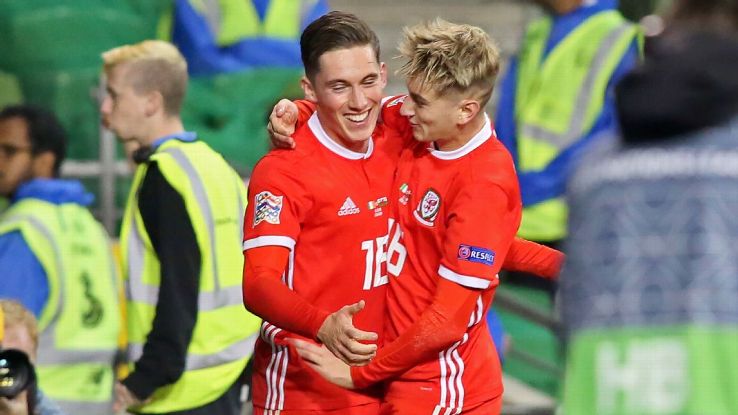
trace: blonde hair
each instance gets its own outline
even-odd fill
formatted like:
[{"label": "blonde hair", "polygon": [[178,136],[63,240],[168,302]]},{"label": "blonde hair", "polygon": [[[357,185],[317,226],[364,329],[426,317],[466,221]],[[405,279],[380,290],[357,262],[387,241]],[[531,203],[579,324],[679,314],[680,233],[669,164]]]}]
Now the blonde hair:
[{"label": "blonde hair", "polygon": [[409,79],[419,81],[421,89],[427,87],[440,94],[452,89],[462,92],[472,88],[478,88],[482,91],[481,104],[485,105],[491,96],[500,65],[498,48],[481,28],[464,24],[456,24],[437,18],[436,20],[404,28],[404,35],[398,49],[402,57],[408,59],[398,72]]},{"label": "blonde hair", "polygon": [[147,40],[139,43],[117,47],[102,53],[104,71],[109,74],[115,66],[125,64],[131,66],[127,75],[128,81],[137,93],[145,93],[153,91],[157,91],[162,94],[164,102],[164,109],[168,115],[178,115],[180,111],[184,100],[188,78],[186,61],[177,48],[170,43],[158,40]]},{"label": "blonde hair", "polygon": [[3,319],[0,323],[6,327],[21,325],[26,329],[33,343],[34,351],[38,345],[38,330],[35,316],[21,304],[17,301],[6,299],[2,299],[0,302],[0,308],[2,309]]}]

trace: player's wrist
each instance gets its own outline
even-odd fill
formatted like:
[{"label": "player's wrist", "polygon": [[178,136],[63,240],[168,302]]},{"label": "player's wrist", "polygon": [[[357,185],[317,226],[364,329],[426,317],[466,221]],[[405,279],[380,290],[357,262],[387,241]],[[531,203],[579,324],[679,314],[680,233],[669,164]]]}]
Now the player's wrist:
[{"label": "player's wrist", "polygon": [[329,318],[331,314],[325,311],[321,310],[316,310],[316,316],[313,320],[313,327],[311,332],[313,339],[319,342],[324,343],[323,339],[328,335],[327,330],[328,332],[327,326]]},{"label": "player's wrist", "polygon": [[355,389],[362,389],[371,386],[374,382],[367,377],[367,373],[369,365],[364,366],[350,366],[350,374],[353,385]]}]

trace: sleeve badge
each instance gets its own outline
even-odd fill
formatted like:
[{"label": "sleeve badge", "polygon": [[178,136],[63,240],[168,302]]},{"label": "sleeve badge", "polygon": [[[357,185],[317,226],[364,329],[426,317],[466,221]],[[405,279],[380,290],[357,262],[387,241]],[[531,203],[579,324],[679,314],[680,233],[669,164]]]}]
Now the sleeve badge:
[{"label": "sleeve badge", "polygon": [[283,206],[283,196],[277,196],[268,191],[264,191],[257,194],[254,201],[255,202],[253,228],[259,224],[259,223],[264,222],[272,224],[280,224],[280,216]]}]

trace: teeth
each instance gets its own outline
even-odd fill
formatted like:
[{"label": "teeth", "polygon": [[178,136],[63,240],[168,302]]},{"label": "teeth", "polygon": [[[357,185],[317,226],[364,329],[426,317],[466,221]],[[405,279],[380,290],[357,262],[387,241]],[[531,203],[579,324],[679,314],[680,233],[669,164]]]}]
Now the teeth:
[{"label": "teeth", "polygon": [[369,111],[368,111],[361,114],[346,114],[345,117],[351,121],[354,122],[361,122],[365,120],[368,116],[369,115]]}]

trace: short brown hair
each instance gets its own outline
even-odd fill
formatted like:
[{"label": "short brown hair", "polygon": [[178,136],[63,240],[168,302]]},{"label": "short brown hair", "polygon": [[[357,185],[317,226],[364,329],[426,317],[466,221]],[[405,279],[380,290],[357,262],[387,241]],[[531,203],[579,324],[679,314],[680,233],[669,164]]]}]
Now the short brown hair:
[{"label": "short brown hair", "polygon": [[4,326],[9,327],[19,325],[24,326],[33,342],[34,350],[38,347],[38,331],[36,319],[34,315],[20,303],[16,301],[8,299],[0,299],[0,307],[2,310],[4,317]]},{"label": "short brown hair", "polygon": [[403,38],[399,46],[400,55],[407,60],[398,72],[410,79],[419,81],[421,89],[428,87],[440,95],[451,89],[461,92],[471,88],[477,88],[482,92],[480,103],[485,106],[491,96],[500,65],[498,48],[481,28],[463,24],[454,24],[438,18],[432,21],[405,28]]},{"label": "short brown hair", "polygon": [[169,115],[179,115],[185,97],[188,79],[187,64],[184,58],[176,47],[168,42],[157,40],[147,40],[136,44],[120,46],[107,51],[102,54],[104,65],[104,70],[107,74],[116,66],[122,64],[131,64],[131,69],[128,73],[128,79],[137,93],[143,93],[157,91],[162,94],[165,112]]},{"label": "short brown hair", "polygon": [[303,32],[300,39],[301,55],[306,75],[311,81],[320,69],[319,62],[320,57],[327,52],[335,50],[368,45],[373,48],[377,62],[379,62],[380,50],[379,41],[374,31],[363,21],[353,14],[339,11],[331,11],[311,23]]}]

